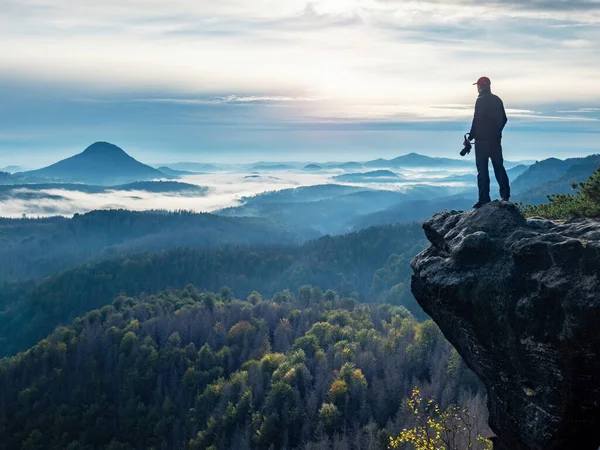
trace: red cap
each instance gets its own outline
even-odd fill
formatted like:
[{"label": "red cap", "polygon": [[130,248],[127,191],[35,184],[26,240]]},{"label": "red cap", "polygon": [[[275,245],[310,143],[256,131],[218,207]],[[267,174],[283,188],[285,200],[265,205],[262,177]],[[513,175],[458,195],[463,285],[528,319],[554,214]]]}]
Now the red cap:
[{"label": "red cap", "polygon": [[476,83],[473,83],[473,85],[491,85],[491,82],[489,78],[484,76],[479,78]]}]

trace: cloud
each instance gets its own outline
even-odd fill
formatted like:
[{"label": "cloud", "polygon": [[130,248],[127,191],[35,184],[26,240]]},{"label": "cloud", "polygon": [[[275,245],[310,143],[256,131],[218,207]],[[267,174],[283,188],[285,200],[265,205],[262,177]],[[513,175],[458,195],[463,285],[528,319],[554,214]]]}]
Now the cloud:
[{"label": "cloud", "polygon": [[209,105],[232,104],[257,103],[263,103],[267,104],[271,103],[294,102],[307,102],[316,101],[316,98],[302,97],[270,96],[247,96],[229,95],[224,97],[216,97],[203,99],[169,98],[158,98],[136,99],[132,101],[146,103],[168,103],[184,105]]},{"label": "cloud", "polygon": [[579,113],[583,114],[592,113],[598,113],[600,112],[600,108],[596,108],[584,107],[585,108],[580,108],[573,110],[566,110],[556,111],[559,113],[574,113],[579,114]]},{"label": "cloud", "polygon": [[[514,8],[518,10],[539,11],[569,11],[586,12],[600,10],[600,1],[596,0],[443,0],[444,2],[462,5],[471,6],[476,3],[477,4],[487,6],[498,6],[508,8]],[[439,4],[442,0],[435,1],[429,0],[425,0],[425,2]]]},{"label": "cloud", "polygon": [[[139,8],[139,2],[110,0],[84,9],[78,1],[26,1],[15,7],[21,21],[11,20],[10,8],[3,25],[4,58],[0,63],[6,73],[105,90],[151,89],[179,93],[198,92],[221,95],[225,92],[235,92],[240,96],[329,98],[341,105],[348,99],[372,101],[390,97],[396,101],[426,103],[440,97],[447,102],[462,100],[456,87],[477,76],[475,66],[507,81],[507,86],[516,86],[522,80],[535,75],[541,96],[552,91],[560,95],[570,67],[576,67],[583,85],[598,97],[600,93],[592,84],[598,74],[598,64],[593,62],[594,49],[583,45],[598,34],[592,31],[571,31],[547,35],[547,20],[523,24],[510,17],[497,23],[492,20],[503,11],[501,2],[465,2],[335,0],[249,3],[240,1],[212,2],[175,1],[169,7],[152,1]],[[533,97],[534,93],[518,91],[515,96],[526,99]],[[517,8],[518,2],[509,2],[507,7]]]},{"label": "cloud", "polygon": [[[0,146],[6,149],[14,145],[46,145],[59,139],[81,146],[99,138],[128,143],[143,142],[157,148],[167,142],[175,148],[196,148],[203,151],[286,147],[290,138],[308,148],[338,147],[330,135],[319,142],[315,136],[292,134],[327,125],[354,122],[357,130],[364,125],[431,122],[446,125],[468,123],[476,94],[471,83],[484,73],[492,78],[494,91],[500,95],[516,120],[524,122],[563,121],[574,130],[585,122],[589,129],[596,127],[593,112],[571,112],[600,102],[600,59],[595,42],[600,41],[599,1],[399,0],[298,0],[249,2],[241,0],[174,0],[167,3],[156,0],[109,0],[94,3],[71,0],[1,0],[3,13],[0,17],[0,84],[4,102],[0,107]],[[338,128],[330,129],[342,145],[360,140],[349,134],[341,140]],[[380,144],[394,146],[385,136]]]},{"label": "cloud", "polygon": [[[600,21],[600,1],[596,0],[417,0],[410,1],[400,0],[378,0],[379,3],[388,7],[397,8],[402,6],[409,10],[426,11],[453,11],[451,19],[472,17],[478,15],[483,20],[488,20],[493,18],[509,16],[515,18],[525,18],[547,20],[567,20],[584,23],[594,23]],[[481,16],[482,11],[485,15]]]}]

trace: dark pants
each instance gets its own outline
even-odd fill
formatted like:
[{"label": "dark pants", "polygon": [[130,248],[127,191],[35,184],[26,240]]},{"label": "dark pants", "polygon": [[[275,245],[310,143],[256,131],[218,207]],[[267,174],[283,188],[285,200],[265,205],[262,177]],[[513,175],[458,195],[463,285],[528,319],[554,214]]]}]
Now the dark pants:
[{"label": "dark pants", "polygon": [[489,161],[491,159],[496,179],[499,185],[501,198],[508,200],[510,197],[510,191],[509,180],[505,169],[503,163],[502,149],[501,142],[485,141],[476,141],[475,146],[476,165],[478,172],[477,181],[478,179],[479,201],[483,203],[490,201],[490,192]]}]

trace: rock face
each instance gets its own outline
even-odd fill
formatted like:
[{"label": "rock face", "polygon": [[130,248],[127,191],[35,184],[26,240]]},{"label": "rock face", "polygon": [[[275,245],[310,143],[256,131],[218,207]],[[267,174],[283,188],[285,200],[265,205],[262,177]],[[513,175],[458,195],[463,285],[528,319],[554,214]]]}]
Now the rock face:
[{"label": "rock face", "polygon": [[600,444],[600,221],[579,219],[558,223],[541,219],[525,219],[515,206],[493,202],[477,210],[468,212],[444,211],[423,224],[425,232],[432,245],[413,259],[412,290],[418,302],[434,320],[471,369],[479,375],[488,388],[490,425],[496,436],[493,448],[501,450],[597,450]]}]

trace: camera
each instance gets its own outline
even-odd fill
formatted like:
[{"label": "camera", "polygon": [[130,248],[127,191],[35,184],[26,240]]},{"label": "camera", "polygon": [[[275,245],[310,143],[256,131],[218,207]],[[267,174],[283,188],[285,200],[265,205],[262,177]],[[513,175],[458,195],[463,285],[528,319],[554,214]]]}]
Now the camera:
[{"label": "camera", "polygon": [[464,137],[463,148],[460,152],[460,155],[464,157],[465,155],[469,154],[472,148],[472,145],[470,141],[470,136],[467,134],[465,134]]}]

